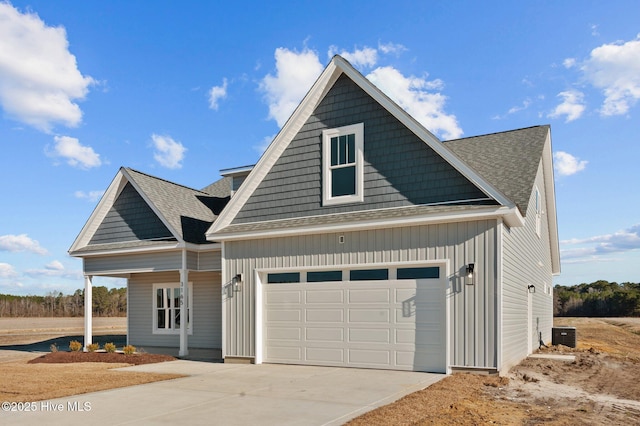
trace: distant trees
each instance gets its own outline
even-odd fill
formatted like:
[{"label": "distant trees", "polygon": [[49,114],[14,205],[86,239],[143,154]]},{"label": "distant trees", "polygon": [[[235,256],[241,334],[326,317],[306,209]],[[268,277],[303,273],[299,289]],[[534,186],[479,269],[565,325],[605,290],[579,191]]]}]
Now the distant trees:
[{"label": "distant trees", "polygon": [[601,280],[588,284],[584,283],[572,286],[554,286],[554,316],[576,316],[611,317],[640,316],[640,283],[634,283],[626,282],[621,284]]},{"label": "distant trees", "polygon": [[[60,292],[53,291],[44,296],[19,296],[0,294],[0,317],[76,317],[84,315],[84,289],[78,289],[71,295],[64,295]],[[103,286],[97,286],[92,288],[92,310],[94,316],[126,316],[126,288],[108,289]]]}]

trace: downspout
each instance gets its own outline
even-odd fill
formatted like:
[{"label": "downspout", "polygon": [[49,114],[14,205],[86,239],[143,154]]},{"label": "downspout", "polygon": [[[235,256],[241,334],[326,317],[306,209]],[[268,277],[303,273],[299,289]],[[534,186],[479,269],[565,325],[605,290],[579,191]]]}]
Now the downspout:
[{"label": "downspout", "polygon": [[182,262],[180,272],[180,314],[181,318],[180,325],[180,346],[178,356],[183,357],[188,356],[188,321],[189,317],[188,313],[189,307],[188,281],[187,258],[187,253],[186,248],[182,248]]}]

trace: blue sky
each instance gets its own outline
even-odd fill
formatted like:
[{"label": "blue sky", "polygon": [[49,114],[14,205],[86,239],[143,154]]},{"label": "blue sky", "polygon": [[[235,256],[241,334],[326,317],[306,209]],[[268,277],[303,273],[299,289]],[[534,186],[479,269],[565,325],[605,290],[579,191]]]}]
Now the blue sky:
[{"label": "blue sky", "polygon": [[[121,165],[199,189],[218,179],[220,169],[253,164],[334,53],[341,54],[442,140],[545,124],[551,124],[563,272],[554,283],[568,285],[599,280],[640,282],[640,205],[638,173],[640,114],[640,1],[613,1],[356,2],[334,1],[285,3],[275,2],[170,2],[0,1],[0,293],[23,294],[71,293],[83,285],[81,261],[67,255],[67,251]],[[95,279],[95,285],[122,286],[123,280]]]}]

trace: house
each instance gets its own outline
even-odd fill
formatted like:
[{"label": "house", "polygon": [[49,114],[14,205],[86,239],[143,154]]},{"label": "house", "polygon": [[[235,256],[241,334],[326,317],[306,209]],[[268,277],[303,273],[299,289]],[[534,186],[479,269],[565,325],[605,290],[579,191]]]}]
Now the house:
[{"label": "house", "polygon": [[[222,179],[199,191],[122,167],[70,249],[70,255],[82,258],[89,302],[92,276],[126,277],[128,290],[128,342],[140,346],[179,348],[179,355],[187,355],[190,348],[220,348],[225,361],[321,365],[441,372],[459,370],[506,371],[543,342],[551,341],[552,313],[552,276],[560,271],[550,130],[548,125],[441,142],[339,56],[334,57],[255,166],[222,170]],[[86,317],[85,343],[91,341],[91,310]]]}]

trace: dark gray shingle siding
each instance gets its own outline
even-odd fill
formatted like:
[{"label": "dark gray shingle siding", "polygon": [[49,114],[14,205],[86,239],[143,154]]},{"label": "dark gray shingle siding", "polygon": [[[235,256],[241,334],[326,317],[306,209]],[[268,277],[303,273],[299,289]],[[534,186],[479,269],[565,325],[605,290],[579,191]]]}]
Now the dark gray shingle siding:
[{"label": "dark gray shingle siding", "polygon": [[155,239],[172,237],[171,233],[153,211],[136,191],[129,182],[125,187],[102,222],[93,236],[89,244],[99,244],[130,241]]},{"label": "dark gray shingle siding", "polygon": [[[346,76],[342,75],[337,81],[245,204],[234,220],[233,224],[270,220],[396,207],[481,198],[487,198],[484,194]],[[365,159],[364,176],[364,202],[340,206],[322,207],[322,187],[321,138],[322,130],[344,126],[364,121],[364,155]]]}]

